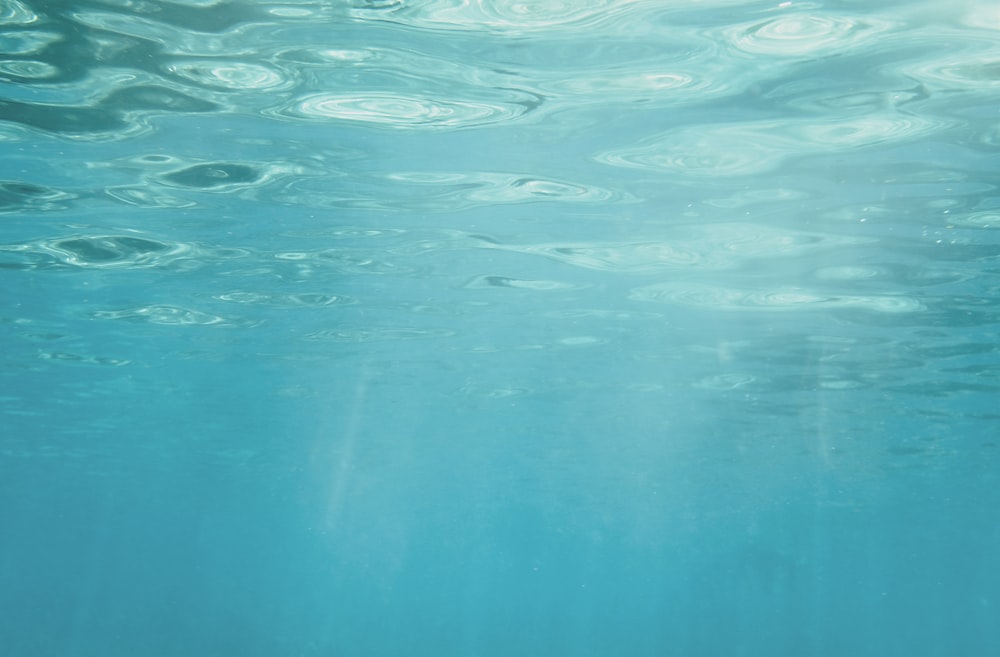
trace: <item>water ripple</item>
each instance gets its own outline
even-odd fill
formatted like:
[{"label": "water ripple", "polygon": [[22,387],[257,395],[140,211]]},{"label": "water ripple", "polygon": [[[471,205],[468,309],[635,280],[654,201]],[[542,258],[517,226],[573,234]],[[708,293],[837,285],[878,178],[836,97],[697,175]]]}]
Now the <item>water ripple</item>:
[{"label": "water ripple", "polygon": [[887,272],[885,267],[870,265],[843,265],[841,266],[831,266],[820,268],[814,272],[814,276],[820,280],[839,281],[855,281],[872,279],[885,276]]},{"label": "water ripple", "polygon": [[484,275],[475,278],[464,285],[468,288],[514,288],[538,291],[548,291],[574,289],[581,289],[586,286],[551,280],[526,280],[494,275]]},{"label": "water ripple", "polygon": [[49,211],[65,207],[64,202],[76,197],[72,194],[47,187],[19,181],[0,181],[0,213],[32,211]]},{"label": "water ripple", "polygon": [[357,342],[390,341],[429,339],[447,338],[456,335],[455,330],[440,328],[394,327],[382,328],[336,329],[316,331],[306,335],[305,339],[310,341]]},{"label": "water ripple", "polygon": [[18,0],[6,0],[4,4],[0,7],[0,25],[23,25],[33,23],[38,20],[38,15],[33,12],[27,5]]},{"label": "water ripple", "polygon": [[288,62],[301,66],[323,67],[338,66],[353,67],[361,63],[377,61],[385,57],[386,52],[373,48],[331,48],[327,45],[315,45],[310,47],[298,47],[281,50],[274,57],[277,61]]},{"label": "water ripple", "polygon": [[712,390],[725,391],[740,389],[745,387],[757,381],[757,377],[743,373],[728,373],[706,377],[694,383],[694,387]]},{"label": "water ripple", "polygon": [[820,53],[842,52],[864,45],[877,36],[891,29],[892,24],[867,18],[863,19],[842,15],[813,13],[797,13],[784,15],[765,21],[728,27],[722,32],[723,36],[737,48],[752,54],[794,57]]},{"label": "water ripple", "polygon": [[255,7],[240,8],[236,3],[219,2],[203,8],[163,5],[154,7],[137,5],[118,11],[112,8],[71,10],[66,13],[69,18],[80,25],[118,35],[159,43],[170,53],[179,53],[209,55],[225,52],[232,53],[236,48],[241,32],[253,24]]},{"label": "water ripple", "polygon": [[519,88],[526,80],[514,72],[479,65],[464,58],[434,55],[420,50],[375,46],[331,48],[328,42],[280,50],[272,58],[278,66],[294,68],[308,88],[334,90],[323,93],[304,94],[267,111],[268,115],[283,118],[314,120],[341,120],[407,129],[464,127],[487,124],[517,118],[539,106],[543,100],[540,95]]},{"label": "water ripple", "polygon": [[966,12],[962,17],[961,22],[965,25],[975,28],[992,32],[1000,32],[1000,7],[993,3],[988,2],[984,3],[968,3],[962,7]]},{"label": "water ripple", "polygon": [[571,320],[575,322],[580,320],[593,321],[604,321],[608,320],[630,322],[648,320],[657,320],[662,318],[662,313],[642,312],[627,310],[614,310],[581,308],[583,309],[554,310],[545,312],[544,316],[549,318]]},{"label": "water ripple", "polygon": [[907,313],[923,310],[924,306],[917,301],[904,296],[874,295],[830,295],[798,288],[782,288],[770,290],[749,290],[702,284],[668,282],[635,288],[628,297],[637,301],[674,304],[701,307],[716,310],[799,311],[804,310],[857,309],[887,313]]},{"label": "water ripple", "polygon": [[406,235],[407,231],[403,229],[384,227],[350,226],[339,226],[335,228],[324,228],[283,233],[284,236],[315,240],[320,239],[336,239],[349,240],[379,238],[391,238]]},{"label": "water ripple", "polygon": [[325,269],[331,269],[343,274],[407,274],[416,271],[413,267],[402,265],[376,258],[370,250],[334,248],[311,251],[285,251],[276,253],[273,257],[278,260],[298,265],[303,274],[307,273],[318,267]]},{"label": "water ripple", "polygon": [[97,311],[90,314],[94,319],[107,320],[123,320],[133,322],[167,325],[195,325],[233,327],[238,326],[252,326],[253,322],[229,319],[216,315],[176,306],[157,304],[120,310],[108,311]]},{"label": "water ripple", "polygon": [[216,104],[164,86],[139,84],[115,89],[102,98],[81,104],[40,103],[11,100],[0,100],[0,121],[8,121],[66,138],[81,139],[126,139],[147,130],[146,117],[164,113],[201,113],[214,111],[220,108]]},{"label": "water ripple", "polygon": [[425,0],[421,2],[406,2],[396,1],[378,4],[373,8],[369,2],[352,10],[351,14],[357,18],[383,20],[426,29],[488,31],[517,34],[566,29],[581,30],[605,23],[636,4],[635,0],[539,0],[531,2],[520,0]]},{"label": "water ripple", "polygon": [[791,124],[787,133],[790,138],[799,140],[818,150],[832,149],[837,150],[858,148],[908,140],[927,135],[948,127],[950,123],[901,114],[872,116],[817,123],[807,123]]},{"label": "water ripple", "polygon": [[229,60],[215,60],[204,59],[179,61],[166,64],[165,70],[172,74],[199,85],[215,89],[230,90],[255,90],[287,88],[294,82],[287,74],[262,64]]},{"label": "water ripple", "polygon": [[33,30],[34,31],[12,32],[0,33],[0,51],[8,56],[19,55],[26,55],[40,52],[53,43],[62,39],[61,35],[56,32]]},{"label": "water ripple", "polygon": [[216,191],[224,191],[256,184],[260,181],[263,175],[260,169],[251,165],[240,163],[218,162],[193,165],[182,169],[169,172],[160,176],[160,180],[165,184],[173,186]]},{"label": "water ripple", "polygon": [[27,80],[32,79],[40,80],[57,76],[59,72],[57,68],[46,62],[41,61],[23,60],[0,60],[0,78],[7,76],[11,76]]},{"label": "water ripple", "polygon": [[78,354],[65,352],[58,352],[40,351],[37,355],[40,359],[45,360],[56,361],[81,365],[93,365],[118,367],[128,365],[132,362],[129,360]]},{"label": "water ripple", "polygon": [[480,246],[542,256],[582,268],[623,273],[647,273],[683,269],[727,269],[742,265],[747,259],[804,256],[821,250],[865,243],[862,239],[778,229],[759,225],[730,223],[721,224],[678,226],[672,228],[669,238],[656,241],[643,241],[627,243],[600,243],[511,245],[483,241]]},{"label": "water ripple", "polygon": [[633,147],[597,154],[596,160],[613,166],[668,171],[704,176],[736,176],[765,173],[783,163],[787,158],[833,151],[844,151],[906,141],[931,134],[949,127],[951,123],[898,113],[829,119],[825,121],[764,121],[692,126],[671,131],[644,141]]},{"label": "water ripple", "polygon": [[958,52],[946,53],[934,52],[932,56],[910,63],[900,68],[900,73],[911,79],[915,79],[933,89],[952,92],[958,90],[976,92],[984,94],[995,94],[1000,82],[1000,49],[995,38],[986,41],[964,38],[961,43],[965,46]]},{"label": "water ripple", "polygon": [[223,301],[247,305],[255,305],[280,308],[295,308],[322,307],[335,305],[354,304],[354,300],[344,296],[319,293],[302,293],[286,294],[259,292],[237,291],[214,296],[214,298]]},{"label": "water ripple", "polygon": [[1000,228],[1000,210],[990,210],[986,211],[977,212],[953,218],[951,222],[953,225],[973,228],[996,229]]},{"label": "water ripple", "polygon": [[198,204],[188,198],[179,198],[171,193],[165,193],[162,187],[193,192],[230,193],[266,186],[283,177],[306,172],[306,168],[288,162],[230,161],[196,161],[160,153],[125,158],[92,165],[96,168],[105,168],[137,174],[148,182],[143,185],[125,185],[106,188],[105,192],[110,196],[125,203],[146,207],[192,207]]},{"label": "water ripple", "polygon": [[[463,173],[422,171],[389,174],[385,176],[394,182],[419,185],[433,191],[433,199],[443,207],[454,208],[481,204],[514,203],[549,201],[598,202],[612,199],[623,200],[623,196],[615,194],[607,189],[556,179],[537,177],[525,174],[478,172]],[[421,202],[407,193],[406,203]]]},{"label": "water ripple", "polygon": [[676,171],[690,174],[712,176],[745,175],[764,172],[776,166],[787,151],[794,151],[794,144],[781,137],[775,138],[753,132],[741,124],[712,128],[684,129],[646,140],[634,147],[597,154],[596,160],[612,166],[653,170]]},{"label": "water ripple", "polygon": [[187,208],[197,206],[196,202],[160,192],[144,185],[142,186],[116,186],[105,189],[105,193],[116,200],[135,206],[154,208]]},{"label": "water ripple", "polygon": [[542,84],[541,88],[550,93],[571,95],[588,99],[592,102],[632,103],[638,100],[678,100],[704,99],[713,88],[725,88],[725,78],[715,78],[712,84],[703,75],[662,65],[651,65],[645,70],[638,70],[635,65],[626,70],[581,71],[570,77],[560,76]]},{"label": "water ripple", "polygon": [[150,268],[165,266],[183,260],[195,260],[206,255],[206,251],[192,244],[162,241],[136,235],[118,234],[78,235],[21,244],[0,246],[0,268],[33,269],[60,268],[64,267],[98,269]]},{"label": "water ripple", "polygon": [[335,119],[380,125],[395,129],[423,129],[459,128],[486,125],[518,118],[537,105],[539,99],[520,94],[517,100],[490,103],[482,99],[448,98],[416,94],[402,94],[385,91],[340,94],[330,93],[318,94],[298,99],[293,104],[277,110],[274,114],[287,118],[318,120]]}]

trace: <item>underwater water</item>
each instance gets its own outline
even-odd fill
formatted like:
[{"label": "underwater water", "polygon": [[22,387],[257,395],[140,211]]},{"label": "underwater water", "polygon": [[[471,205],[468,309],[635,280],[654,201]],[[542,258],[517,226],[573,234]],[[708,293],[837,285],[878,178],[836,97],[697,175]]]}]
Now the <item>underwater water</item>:
[{"label": "underwater water", "polygon": [[2,0],[0,21],[0,654],[12,657],[409,657],[610,656],[979,657],[1000,652],[1000,5],[993,1],[480,0]]}]

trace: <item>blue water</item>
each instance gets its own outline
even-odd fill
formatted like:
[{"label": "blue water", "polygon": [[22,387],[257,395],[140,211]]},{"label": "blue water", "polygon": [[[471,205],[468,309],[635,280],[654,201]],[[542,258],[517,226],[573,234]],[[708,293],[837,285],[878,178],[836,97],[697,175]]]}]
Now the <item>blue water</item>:
[{"label": "blue water", "polygon": [[0,655],[14,657],[534,657],[954,657],[1000,655],[1000,6],[991,1],[431,0],[2,0],[0,13]]}]

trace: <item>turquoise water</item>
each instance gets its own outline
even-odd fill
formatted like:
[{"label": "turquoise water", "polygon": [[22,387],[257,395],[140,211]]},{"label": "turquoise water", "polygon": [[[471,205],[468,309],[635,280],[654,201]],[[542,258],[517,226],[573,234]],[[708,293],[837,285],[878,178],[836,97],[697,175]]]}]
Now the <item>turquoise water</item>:
[{"label": "turquoise water", "polygon": [[732,0],[449,0],[423,1],[2,0],[0,25],[0,653],[14,657],[399,657],[620,656],[979,657],[1000,653],[1000,7],[994,2],[744,2]]}]

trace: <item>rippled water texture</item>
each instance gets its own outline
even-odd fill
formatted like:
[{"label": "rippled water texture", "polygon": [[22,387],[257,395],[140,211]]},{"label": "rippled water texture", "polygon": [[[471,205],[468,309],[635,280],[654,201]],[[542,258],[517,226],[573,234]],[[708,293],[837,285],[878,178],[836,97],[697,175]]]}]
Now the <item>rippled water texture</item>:
[{"label": "rippled water texture", "polygon": [[0,21],[0,535],[0,654],[19,657],[436,655],[909,656],[998,654],[1000,398],[1000,5],[993,1],[497,0],[2,0]]}]

